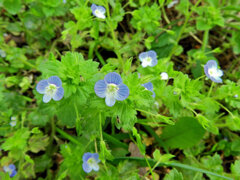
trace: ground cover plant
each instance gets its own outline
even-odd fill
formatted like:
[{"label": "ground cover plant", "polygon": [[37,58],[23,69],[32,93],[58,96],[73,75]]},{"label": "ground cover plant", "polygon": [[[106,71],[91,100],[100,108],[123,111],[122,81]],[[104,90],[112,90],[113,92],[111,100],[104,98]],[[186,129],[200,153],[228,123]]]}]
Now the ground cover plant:
[{"label": "ground cover plant", "polygon": [[239,0],[128,0],[0,0],[0,138],[0,179],[75,180],[85,179],[120,180],[156,179],[171,180],[201,180],[205,179],[216,180],[240,180],[240,72],[240,4]]}]

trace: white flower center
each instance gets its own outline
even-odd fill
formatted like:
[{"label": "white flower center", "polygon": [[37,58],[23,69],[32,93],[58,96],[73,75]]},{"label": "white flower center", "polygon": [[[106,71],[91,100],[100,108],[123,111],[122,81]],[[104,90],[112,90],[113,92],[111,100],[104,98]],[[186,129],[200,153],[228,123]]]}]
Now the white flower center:
[{"label": "white flower center", "polygon": [[117,92],[119,88],[116,84],[111,83],[107,85],[107,94],[109,94],[113,95]]},{"label": "white flower center", "polygon": [[216,76],[218,73],[216,68],[210,68],[208,71],[209,75],[212,76]]},{"label": "white flower center", "polygon": [[104,19],[105,17],[104,13],[103,13],[97,9],[95,11],[96,16],[100,18]]},{"label": "white flower center", "polygon": [[47,94],[49,96],[53,97],[55,94],[57,90],[57,89],[56,85],[52,84],[49,84],[49,86],[47,86],[45,90],[45,94]]},{"label": "white flower center", "polygon": [[93,166],[97,164],[96,160],[93,158],[89,158],[87,161],[88,164],[90,164],[88,165],[92,167]]}]

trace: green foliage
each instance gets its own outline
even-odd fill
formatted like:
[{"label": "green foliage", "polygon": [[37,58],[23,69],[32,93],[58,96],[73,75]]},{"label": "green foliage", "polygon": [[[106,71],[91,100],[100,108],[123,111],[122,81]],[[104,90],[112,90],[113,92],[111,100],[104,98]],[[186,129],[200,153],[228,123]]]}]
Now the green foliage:
[{"label": "green foliage", "polygon": [[193,146],[194,145],[200,141],[203,136],[205,131],[204,130],[201,126],[196,120],[195,118],[185,117],[184,118],[180,118],[176,123],[175,125],[166,127],[163,131],[163,133],[160,138],[164,140],[166,145],[167,145],[171,148],[179,148],[181,149]]},{"label": "green foliage", "polygon": [[[239,37],[239,0],[223,1],[214,0],[196,1],[182,0],[178,2],[171,0],[161,0],[157,1],[143,0],[117,1],[109,0],[77,1],[65,0],[0,0],[0,141],[1,170],[0,179],[11,179],[4,169],[11,164],[15,165],[17,173],[12,179],[84,179],[126,179],[132,180],[160,178],[167,180],[198,179],[236,179],[240,177],[239,170],[240,140],[237,133],[240,129],[239,57],[240,50]],[[105,97],[99,98],[94,89],[96,82],[103,79],[109,72],[117,72],[121,77],[123,82],[129,89],[129,96],[123,101],[117,100],[113,107],[106,106]],[[52,76],[57,76],[61,79],[64,92],[63,99],[43,103],[43,95],[35,88],[39,82]],[[223,83],[211,83],[211,78],[205,74],[204,67],[209,60],[216,60],[220,69],[224,71]],[[85,152],[98,153],[100,159],[98,171],[84,172],[82,156]],[[157,65],[144,67],[140,53],[153,50],[157,53]],[[104,18],[100,18],[90,7],[94,4],[105,7]],[[147,82],[152,82],[153,91],[142,86]],[[168,79],[162,79],[161,75],[165,71],[168,75]],[[164,167],[160,175],[158,167]],[[233,161],[229,164],[228,160],[233,157]],[[171,7],[167,6],[175,2]]]},{"label": "green foliage", "polygon": [[172,170],[171,170],[169,174],[167,174],[164,178],[164,180],[183,180],[183,177],[181,172],[179,172],[175,169],[174,169]]},{"label": "green foliage", "polygon": [[141,7],[137,10],[134,10],[132,14],[133,14],[133,17],[131,21],[132,26],[138,30],[143,30],[147,33],[150,34],[154,34],[156,33],[156,29],[160,26],[159,20],[161,19],[161,11],[159,11],[157,4],[153,4],[153,5],[149,7],[147,6]]}]

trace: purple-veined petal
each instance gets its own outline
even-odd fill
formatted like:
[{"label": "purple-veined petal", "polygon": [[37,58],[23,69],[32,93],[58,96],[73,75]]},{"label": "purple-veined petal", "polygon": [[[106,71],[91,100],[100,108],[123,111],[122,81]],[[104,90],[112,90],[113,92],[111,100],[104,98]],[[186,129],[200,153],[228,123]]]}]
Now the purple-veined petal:
[{"label": "purple-veined petal", "polygon": [[64,94],[64,90],[63,87],[59,87],[59,89],[58,87],[54,96],[53,95],[53,100],[58,101],[62,99]]},{"label": "purple-veined petal", "polygon": [[139,58],[141,62],[148,56],[146,52],[143,52],[139,54]]},{"label": "purple-veined petal", "polygon": [[93,4],[91,6],[92,13],[93,12],[97,9],[97,5]]},{"label": "purple-veined petal", "polygon": [[37,84],[36,88],[37,92],[41,93],[39,94],[44,94],[45,90],[45,88],[49,85],[47,80],[42,80]]},{"label": "purple-veined petal", "polygon": [[220,77],[216,77],[210,76],[210,79],[214,82],[218,83],[222,83],[222,79]]},{"label": "purple-veined petal", "polygon": [[107,106],[112,107],[114,105],[116,101],[114,96],[112,95],[110,95],[106,94],[105,102]]},{"label": "purple-veined petal", "polygon": [[82,167],[85,172],[88,173],[92,171],[92,166],[91,168],[87,162],[83,162]]},{"label": "purple-veined petal", "polygon": [[129,90],[128,86],[124,84],[121,84],[117,87],[119,88],[115,96],[115,100],[116,99],[120,101],[123,101],[125,99],[129,96]]},{"label": "purple-veined petal", "polygon": [[152,59],[150,66],[151,67],[155,66],[156,64],[157,66],[158,60],[156,58],[154,59]]},{"label": "purple-veined petal", "polygon": [[88,152],[86,154],[85,152],[82,158],[83,162],[87,162],[88,159],[92,157],[92,153]]},{"label": "purple-veined petal", "polygon": [[105,82],[109,84],[112,83],[118,85],[122,83],[122,81],[121,77],[118,73],[114,72],[111,72],[107,74],[104,78]]},{"label": "purple-veined petal", "polygon": [[51,99],[52,97],[46,94],[44,94],[43,98],[43,102],[46,103],[48,103]]},{"label": "purple-veined petal", "polygon": [[61,87],[62,86],[62,82],[61,79],[57,76],[53,76],[49,77],[47,81],[48,81],[48,83],[56,85],[57,87]]},{"label": "purple-veined petal", "polygon": [[152,91],[153,91],[153,84],[150,82],[146,83],[141,85],[144,86],[147,90]]},{"label": "purple-veined petal", "polygon": [[11,172],[10,177],[14,177],[17,173],[17,171],[15,169]]},{"label": "purple-veined petal", "polygon": [[10,164],[8,167],[10,168],[8,169],[15,170],[16,168],[14,164]]},{"label": "purple-veined petal", "polygon": [[152,59],[156,59],[157,55],[155,51],[151,50],[147,52],[148,56],[152,58]]},{"label": "purple-veined petal", "polygon": [[98,6],[97,8],[100,12],[104,14],[106,11],[106,9],[102,6]]},{"label": "purple-veined petal", "polygon": [[94,158],[97,163],[99,163],[100,162],[99,155],[98,153],[92,153],[92,157]]},{"label": "purple-veined petal", "polygon": [[206,65],[208,66],[208,68],[216,67],[217,69],[217,62],[214,60],[209,60]]},{"label": "purple-veined petal", "polygon": [[102,98],[103,98],[107,95],[106,94],[107,85],[104,80],[101,80],[97,81],[94,87],[94,92],[95,90],[96,95]]}]

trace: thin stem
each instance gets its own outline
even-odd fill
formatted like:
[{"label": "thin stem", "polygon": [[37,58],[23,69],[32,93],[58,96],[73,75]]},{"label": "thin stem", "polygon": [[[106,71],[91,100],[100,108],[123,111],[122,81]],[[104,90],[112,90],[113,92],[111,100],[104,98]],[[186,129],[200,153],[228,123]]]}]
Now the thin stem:
[{"label": "thin stem", "polygon": [[229,109],[217,101],[215,101],[216,103],[229,113],[232,117],[232,118],[236,118],[235,117]]},{"label": "thin stem", "polygon": [[205,52],[206,47],[208,43],[209,34],[209,30],[205,30],[204,33],[203,41],[202,48],[202,52]]},{"label": "thin stem", "polygon": [[78,145],[82,145],[79,141],[67,133],[60,129],[61,128],[56,127],[56,132],[57,132],[65,138],[67,139],[73,143]]},{"label": "thin stem", "polygon": [[208,96],[209,98],[212,91],[214,84],[213,80],[212,82],[208,93]]},{"label": "thin stem", "polygon": [[167,16],[163,5],[161,8],[163,13],[163,16],[164,20],[168,23],[166,24],[170,24],[170,22]]},{"label": "thin stem", "polygon": [[[145,154],[144,158],[147,164],[150,169],[150,170],[153,180],[155,180],[154,176],[153,171],[149,162]],[[145,174],[145,175],[146,176],[148,173]]]},{"label": "thin stem", "polygon": [[106,63],[101,55],[98,51],[97,49],[95,50],[96,56],[97,56],[99,60],[102,65],[105,65]]}]

